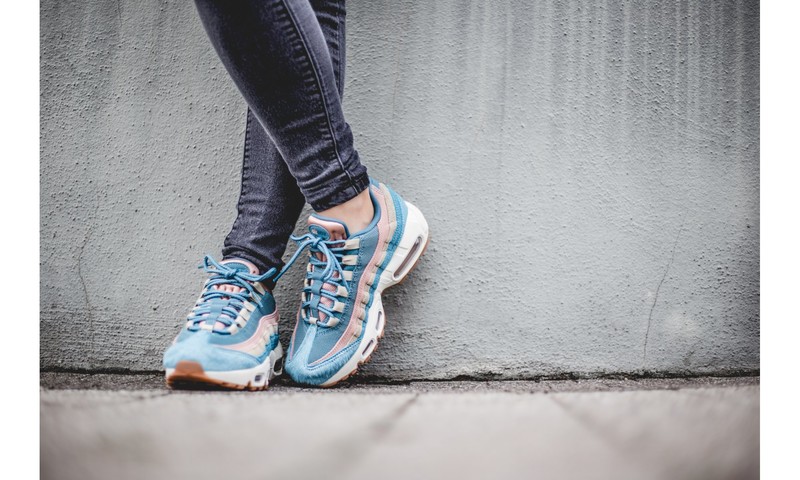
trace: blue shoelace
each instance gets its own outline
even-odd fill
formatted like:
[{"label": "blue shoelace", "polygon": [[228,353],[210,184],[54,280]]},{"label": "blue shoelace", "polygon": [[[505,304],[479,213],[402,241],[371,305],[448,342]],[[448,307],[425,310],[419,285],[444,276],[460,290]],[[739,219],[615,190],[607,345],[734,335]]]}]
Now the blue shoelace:
[{"label": "blue shoelace", "polygon": [[[190,324],[188,328],[194,331],[198,330],[203,322],[210,322],[215,333],[228,333],[231,326],[246,302],[253,300],[257,303],[263,293],[256,290],[254,283],[268,280],[274,277],[277,279],[277,271],[274,267],[262,275],[256,275],[233,268],[215,261],[211,256],[205,256],[202,265],[198,266],[211,276],[198,301],[187,319]],[[229,285],[242,288],[240,292],[235,293],[218,290],[214,286]],[[213,327],[218,322],[222,323],[224,327],[220,329]]]},{"label": "blue shoelace", "polygon": [[[302,317],[306,322],[325,327],[334,327],[339,321],[337,314],[333,309],[333,305],[326,305],[320,301],[323,297],[330,299],[334,306],[339,297],[339,287],[347,288],[347,283],[342,265],[342,257],[348,249],[344,248],[345,240],[329,240],[310,232],[301,236],[293,236],[289,237],[299,245],[296,251],[278,276],[282,275],[296,260],[305,249],[309,248],[309,262],[313,268],[307,270],[303,290],[304,300],[301,304]],[[338,289],[330,291],[323,288],[325,284],[330,284]],[[320,321],[320,313],[324,313],[326,317],[325,321]],[[314,253],[319,253],[324,260],[317,257]]]}]

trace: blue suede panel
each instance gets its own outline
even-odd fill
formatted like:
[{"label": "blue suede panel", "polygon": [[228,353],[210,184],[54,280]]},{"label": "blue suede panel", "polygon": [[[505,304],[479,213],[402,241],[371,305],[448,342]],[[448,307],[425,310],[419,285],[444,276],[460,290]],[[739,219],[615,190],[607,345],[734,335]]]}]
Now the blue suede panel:
[{"label": "blue suede panel", "polygon": [[216,334],[203,330],[194,333],[189,339],[175,344],[168,348],[164,355],[164,368],[175,368],[178,362],[184,360],[198,362],[205,371],[225,371],[252,368],[260,364],[266,356],[260,358],[238,351],[213,346],[209,344],[209,337]]},{"label": "blue suede panel", "polygon": [[354,343],[344,348],[335,355],[321,364],[313,367],[309,367],[308,355],[316,340],[316,336],[320,329],[317,325],[311,325],[303,342],[299,344],[298,349],[294,356],[286,362],[285,367],[287,372],[295,382],[304,384],[315,385],[320,385],[332,377],[352,356],[357,351],[358,343]]},{"label": "blue suede panel", "polygon": [[297,323],[293,336],[294,340],[290,345],[289,352],[290,350],[290,356],[293,356],[301,343],[305,337],[307,333],[308,328],[308,324],[303,320],[301,319],[295,323]]},{"label": "blue suede panel", "polygon": [[265,361],[266,356],[276,348],[277,348],[280,342],[280,336],[278,331],[270,336],[270,340],[266,348],[264,353],[261,358],[261,362]]},{"label": "blue suede panel", "polygon": [[392,189],[389,186],[385,185],[389,191],[391,195],[392,199],[394,203],[398,226],[401,234],[405,227],[405,222],[408,216],[408,208],[406,202]]},{"label": "blue suede panel", "polygon": [[186,340],[192,336],[197,332],[189,330],[188,329],[184,327],[179,333],[176,339],[176,343],[178,342],[182,342]]}]

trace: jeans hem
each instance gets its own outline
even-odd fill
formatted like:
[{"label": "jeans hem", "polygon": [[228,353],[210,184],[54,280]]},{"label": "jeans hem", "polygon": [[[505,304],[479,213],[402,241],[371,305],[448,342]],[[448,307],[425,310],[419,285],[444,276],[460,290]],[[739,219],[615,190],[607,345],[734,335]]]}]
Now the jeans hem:
[{"label": "jeans hem", "polygon": [[365,167],[361,164],[357,170],[361,170],[355,175],[348,175],[344,173],[338,176],[334,181],[328,182],[319,189],[319,191],[306,194],[306,200],[314,211],[320,212],[340,205],[354,198],[368,188],[370,180]]}]

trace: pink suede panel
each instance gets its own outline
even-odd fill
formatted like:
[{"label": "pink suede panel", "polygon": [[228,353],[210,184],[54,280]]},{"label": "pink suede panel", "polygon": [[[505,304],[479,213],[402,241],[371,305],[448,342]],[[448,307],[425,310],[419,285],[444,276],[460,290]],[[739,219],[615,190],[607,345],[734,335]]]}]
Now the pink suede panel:
[{"label": "pink suede panel", "polygon": [[364,308],[363,301],[368,296],[368,289],[366,285],[367,280],[377,271],[378,262],[382,257],[385,251],[385,244],[392,235],[390,227],[389,209],[387,204],[387,200],[381,190],[377,187],[371,186],[372,192],[378,201],[381,209],[381,217],[378,222],[377,226],[379,235],[378,246],[364,269],[359,282],[355,299],[355,307],[351,314],[348,326],[342,336],[332,348],[329,352],[312,364],[317,364],[329,358],[349,344],[351,339],[357,328],[359,322],[357,319]]},{"label": "pink suede panel", "polygon": [[224,346],[224,348],[241,351],[246,351],[250,349],[261,341],[270,327],[278,326],[278,312],[276,311],[259,319],[259,324],[252,337],[245,341],[237,344]]}]

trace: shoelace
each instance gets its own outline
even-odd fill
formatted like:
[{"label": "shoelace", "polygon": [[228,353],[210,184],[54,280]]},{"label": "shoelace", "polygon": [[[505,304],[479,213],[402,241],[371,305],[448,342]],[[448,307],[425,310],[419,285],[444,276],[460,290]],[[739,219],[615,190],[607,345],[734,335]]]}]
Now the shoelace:
[{"label": "shoelace", "polygon": [[[345,240],[329,240],[309,232],[301,236],[292,235],[290,238],[298,244],[298,248],[278,276],[282,275],[296,260],[305,249],[309,248],[309,262],[311,267],[307,269],[304,285],[301,305],[302,317],[306,322],[325,327],[334,327],[339,321],[335,307],[339,297],[348,295],[342,259],[348,248],[345,248]],[[330,299],[332,306],[321,303],[322,298]],[[336,289],[330,290],[324,288],[327,283]],[[323,322],[320,318],[320,313],[324,313],[326,317]],[[317,257],[314,253],[319,253],[324,260]]]},{"label": "shoelace", "polygon": [[[273,268],[260,275],[256,275],[238,270],[216,261],[208,255],[204,257],[203,264],[198,266],[212,277],[207,281],[205,288],[192,311],[187,318],[189,330],[199,330],[203,322],[209,322],[213,331],[217,333],[230,333],[230,328],[247,301],[255,300],[257,304],[265,291],[253,285],[257,282],[262,282],[276,276],[277,270]],[[242,288],[241,292],[232,292],[217,290],[214,286],[231,285]],[[222,323],[224,328],[220,329],[215,327],[217,321]]]}]

